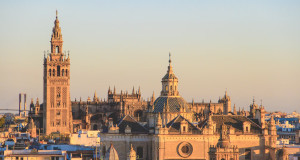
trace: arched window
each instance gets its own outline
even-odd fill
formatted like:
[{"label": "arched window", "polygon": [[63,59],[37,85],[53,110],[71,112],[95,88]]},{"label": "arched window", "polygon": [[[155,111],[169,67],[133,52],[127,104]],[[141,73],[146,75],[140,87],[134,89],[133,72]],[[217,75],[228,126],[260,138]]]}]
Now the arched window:
[{"label": "arched window", "polygon": [[65,75],[64,70],[63,68],[62,70],[62,76],[64,76]]},{"label": "arched window", "polygon": [[58,64],[57,69],[57,76],[60,76],[60,66]]},{"label": "arched window", "polygon": [[53,69],[53,76],[55,76],[55,69]]},{"label": "arched window", "polygon": [[171,92],[173,88],[171,84],[170,88]]},{"label": "arched window", "polygon": [[59,46],[56,46],[56,53],[59,53]]},{"label": "arched window", "polygon": [[248,127],[246,127],[246,132],[248,132]]},{"label": "arched window", "polygon": [[137,147],[137,158],[143,158],[143,147]]},{"label": "arched window", "polygon": [[166,91],[168,91],[168,85],[166,85],[165,88]]},{"label": "arched window", "polygon": [[68,76],[68,70],[66,68],[66,74],[64,75]]},{"label": "arched window", "polygon": [[51,69],[49,69],[49,71],[48,75],[51,76]]}]

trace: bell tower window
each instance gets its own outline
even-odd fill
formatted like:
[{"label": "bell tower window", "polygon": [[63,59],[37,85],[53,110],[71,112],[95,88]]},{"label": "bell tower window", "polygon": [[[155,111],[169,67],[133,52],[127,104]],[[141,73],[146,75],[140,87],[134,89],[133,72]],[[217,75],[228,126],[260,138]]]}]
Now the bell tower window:
[{"label": "bell tower window", "polygon": [[58,64],[57,69],[57,76],[60,76],[60,66]]},{"label": "bell tower window", "polygon": [[59,46],[56,46],[56,53],[59,53]]}]

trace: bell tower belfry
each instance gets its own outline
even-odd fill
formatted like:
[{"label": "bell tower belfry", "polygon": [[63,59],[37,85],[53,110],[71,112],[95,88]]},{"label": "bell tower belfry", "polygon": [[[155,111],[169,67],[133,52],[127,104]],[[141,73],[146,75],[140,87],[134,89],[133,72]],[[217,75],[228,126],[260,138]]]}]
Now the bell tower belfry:
[{"label": "bell tower belfry", "polygon": [[71,126],[72,118],[71,106],[70,95],[70,61],[69,54],[67,58],[66,55],[62,53],[63,41],[57,13],[56,10],[56,18],[54,22],[54,26],[52,31],[51,44],[51,53],[44,57],[44,75],[43,82],[44,86],[43,97],[43,125],[44,133],[48,135],[53,132],[68,133],[72,132],[72,124]]}]

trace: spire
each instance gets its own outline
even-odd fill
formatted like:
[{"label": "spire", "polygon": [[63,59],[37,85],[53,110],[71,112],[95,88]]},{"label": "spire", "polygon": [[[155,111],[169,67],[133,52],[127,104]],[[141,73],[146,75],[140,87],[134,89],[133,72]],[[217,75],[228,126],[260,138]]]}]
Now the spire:
[{"label": "spire", "polygon": [[127,160],[136,160],[136,153],[134,149],[133,148],[132,144],[131,143],[131,148],[129,154],[128,152]]},{"label": "spire", "polygon": [[169,51],[169,67],[171,64],[171,53]]},{"label": "spire", "polygon": [[111,91],[110,87],[109,85],[108,93],[112,92]]},{"label": "spire", "polygon": [[158,117],[156,126],[160,126],[161,128],[162,124],[162,119],[160,113],[158,113]]},{"label": "spire", "polygon": [[139,95],[141,95],[141,87],[139,85]]},{"label": "spire", "polygon": [[151,98],[151,102],[154,102],[155,101],[155,97],[154,90]]},{"label": "spire", "polygon": [[237,116],[236,106],[234,103],[234,112],[233,110],[235,116],[236,114]]},{"label": "spire", "polygon": [[172,66],[171,61],[172,63],[171,58],[171,53],[169,51],[169,60],[168,73],[171,74],[173,73]]},{"label": "spire", "polygon": [[96,90],[95,89],[93,100],[94,102],[98,101]]},{"label": "spire", "polygon": [[37,97],[36,104],[37,105],[39,105],[39,99]]},{"label": "spire", "polygon": [[57,53],[55,54],[60,53],[62,55],[63,55],[62,51],[63,41],[61,31],[61,29],[59,25],[58,15],[58,11],[56,9],[56,18],[54,22],[54,26],[52,31],[51,44],[51,52],[52,54]]},{"label": "spire", "polygon": [[97,97],[96,89],[94,93],[94,98]]},{"label": "spire", "polygon": [[114,90],[113,94],[116,94],[116,89],[114,85]]},{"label": "spire", "polygon": [[133,85],[132,95],[134,95],[135,92],[134,87]]}]

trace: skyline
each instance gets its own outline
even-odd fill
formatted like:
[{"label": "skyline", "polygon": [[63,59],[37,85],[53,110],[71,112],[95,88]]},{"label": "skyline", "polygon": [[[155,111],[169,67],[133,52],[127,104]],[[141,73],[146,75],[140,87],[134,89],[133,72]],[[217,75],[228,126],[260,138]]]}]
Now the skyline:
[{"label": "skyline", "polygon": [[[134,85],[136,89],[141,86],[142,96],[145,100],[151,96],[154,90],[156,98],[160,93],[161,87],[160,82],[167,69],[168,63],[168,53],[171,52],[174,71],[179,79],[179,94],[191,103],[193,97],[196,103],[202,100],[216,102],[227,88],[233,104],[248,110],[254,96],[259,105],[261,98],[267,111],[273,111],[277,110],[291,112],[295,110],[299,112],[300,85],[296,82],[300,81],[299,46],[300,37],[299,26],[300,11],[296,10],[300,2],[292,1],[288,4],[278,2],[272,6],[267,3],[254,4],[254,2],[244,2],[237,3],[243,7],[233,10],[229,3],[224,6],[210,2],[201,2],[191,1],[187,3],[176,1],[170,5],[169,1],[159,3],[163,6],[169,6],[170,13],[150,2],[130,3],[117,3],[97,2],[98,6],[77,2],[69,6],[62,2],[59,8],[50,3],[38,3],[31,7],[30,2],[16,5],[8,2],[1,6],[1,19],[4,25],[0,29],[1,36],[0,41],[0,72],[2,76],[0,83],[1,108],[13,107],[18,108],[18,93],[23,92],[27,93],[27,103],[31,103],[29,98],[38,98],[42,104],[43,50],[50,50],[50,42],[51,32],[55,18],[55,11],[57,8],[64,42],[64,50],[70,50],[71,66],[71,100],[82,98],[92,97],[95,90],[101,99],[106,98],[108,87],[116,86],[118,93],[121,89],[131,91]],[[213,13],[215,8],[224,10]],[[81,12],[74,12],[79,8],[83,8]],[[92,18],[93,14],[101,17]],[[248,7],[249,12],[242,10]],[[201,7],[206,10],[198,11]],[[102,10],[97,10],[100,5]],[[40,11],[37,15],[34,11]],[[238,11],[241,15],[235,15]],[[103,12],[109,15],[104,16]],[[151,10],[155,8],[157,12]]]}]

